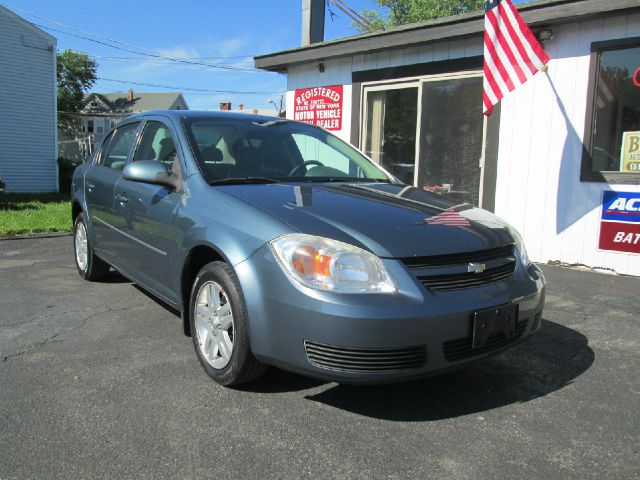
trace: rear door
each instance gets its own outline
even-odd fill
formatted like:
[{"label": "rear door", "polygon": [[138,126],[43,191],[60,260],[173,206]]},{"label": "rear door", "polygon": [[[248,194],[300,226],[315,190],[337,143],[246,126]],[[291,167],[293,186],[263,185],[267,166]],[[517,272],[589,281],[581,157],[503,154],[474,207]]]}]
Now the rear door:
[{"label": "rear door", "polygon": [[[177,222],[177,215],[182,196],[182,188],[175,189],[163,186],[129,181],[123,178],[116,185],[114,210],[118,227],[126,234],[119,246],[118,256],[126,260],[126,268],[129,272],[157,294],[172,302],[177,300],[177,277],[174,263],[177,250],[181,240],[181,231]],[[171,124],[160,117],[145,122],[134,154],[131,161],[150,160],[163,163],[168,171],[180,174],[183,170],[181,162],[181,154],[176,134]]]},{"label": "rear door", "polygon": [[106,138],[99,153],[85,175],[85,194],[87,201],[89,219],[92,226],[94,247],[98,254],[111,262],[121,236],[114,226],[114,197],[115,187],[122,175],[122,171],[131,152],[140,123],[136,122],[120,126]]}]

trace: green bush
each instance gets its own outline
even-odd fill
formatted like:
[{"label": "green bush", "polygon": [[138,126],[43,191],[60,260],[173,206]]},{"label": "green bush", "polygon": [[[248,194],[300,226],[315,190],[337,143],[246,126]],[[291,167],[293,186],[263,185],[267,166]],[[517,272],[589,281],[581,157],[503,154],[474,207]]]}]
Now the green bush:
[{"label": "green bush", "polygon": [[70,193],[71,189],[71,183],[74,171],[77,165],[73,163],[65,157],[59,156],[57,162],[58,160],[59,174],[59,191],[63,193]]}]

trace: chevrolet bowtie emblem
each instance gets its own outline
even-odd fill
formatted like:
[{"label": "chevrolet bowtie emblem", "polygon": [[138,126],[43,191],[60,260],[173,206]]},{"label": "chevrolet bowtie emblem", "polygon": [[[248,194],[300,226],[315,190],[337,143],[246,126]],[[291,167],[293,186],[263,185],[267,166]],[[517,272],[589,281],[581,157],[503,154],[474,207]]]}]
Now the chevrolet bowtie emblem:
[{"label": "chevrolet bowtie emblem", "polygon": [[481,273],[485,271],[486,267],[486,265],[482,263],[469,263],[467,267],[469,272],[477,273]]}]

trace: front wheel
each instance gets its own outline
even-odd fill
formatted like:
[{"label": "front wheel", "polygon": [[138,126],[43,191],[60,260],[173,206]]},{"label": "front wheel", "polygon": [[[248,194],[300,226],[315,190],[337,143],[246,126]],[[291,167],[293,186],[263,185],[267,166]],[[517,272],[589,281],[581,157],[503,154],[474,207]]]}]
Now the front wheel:
[{"label": "front wheel", "polygon": [[74,244],[75,262],[79,273],[85,280],[92,281],[98,280],[106,276],[109,271],[109,265],[96,256],[88,236],[87,229],[84,217],[81,212],[76,218],[74,226]]},{"label": "front wheel", "polygon": [[197,356],[204,369],[211,378],[221,385],[230,386],[248,382],[261,376],[266,370],[266,366],[262,364],[254,357],[250,347],[244,303],[240,286],[234,272],[225,262],[211,262],[201,269],[193,284],[190,302],[190,317],[192,337]]}]

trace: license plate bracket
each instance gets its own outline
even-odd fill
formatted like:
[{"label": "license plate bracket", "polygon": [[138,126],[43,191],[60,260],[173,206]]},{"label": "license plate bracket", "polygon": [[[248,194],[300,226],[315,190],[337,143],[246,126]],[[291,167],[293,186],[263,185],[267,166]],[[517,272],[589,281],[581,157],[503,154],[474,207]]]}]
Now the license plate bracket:
[{"label": "license plate bracket", "polygon": [[503,333],[506,339],[516,336],[516,326],[518,314],[518,304],[507,304],[489,309],[478,311],[473,314],[473,338],[472,349],[482,348],[490,337],[497,333]]}]

